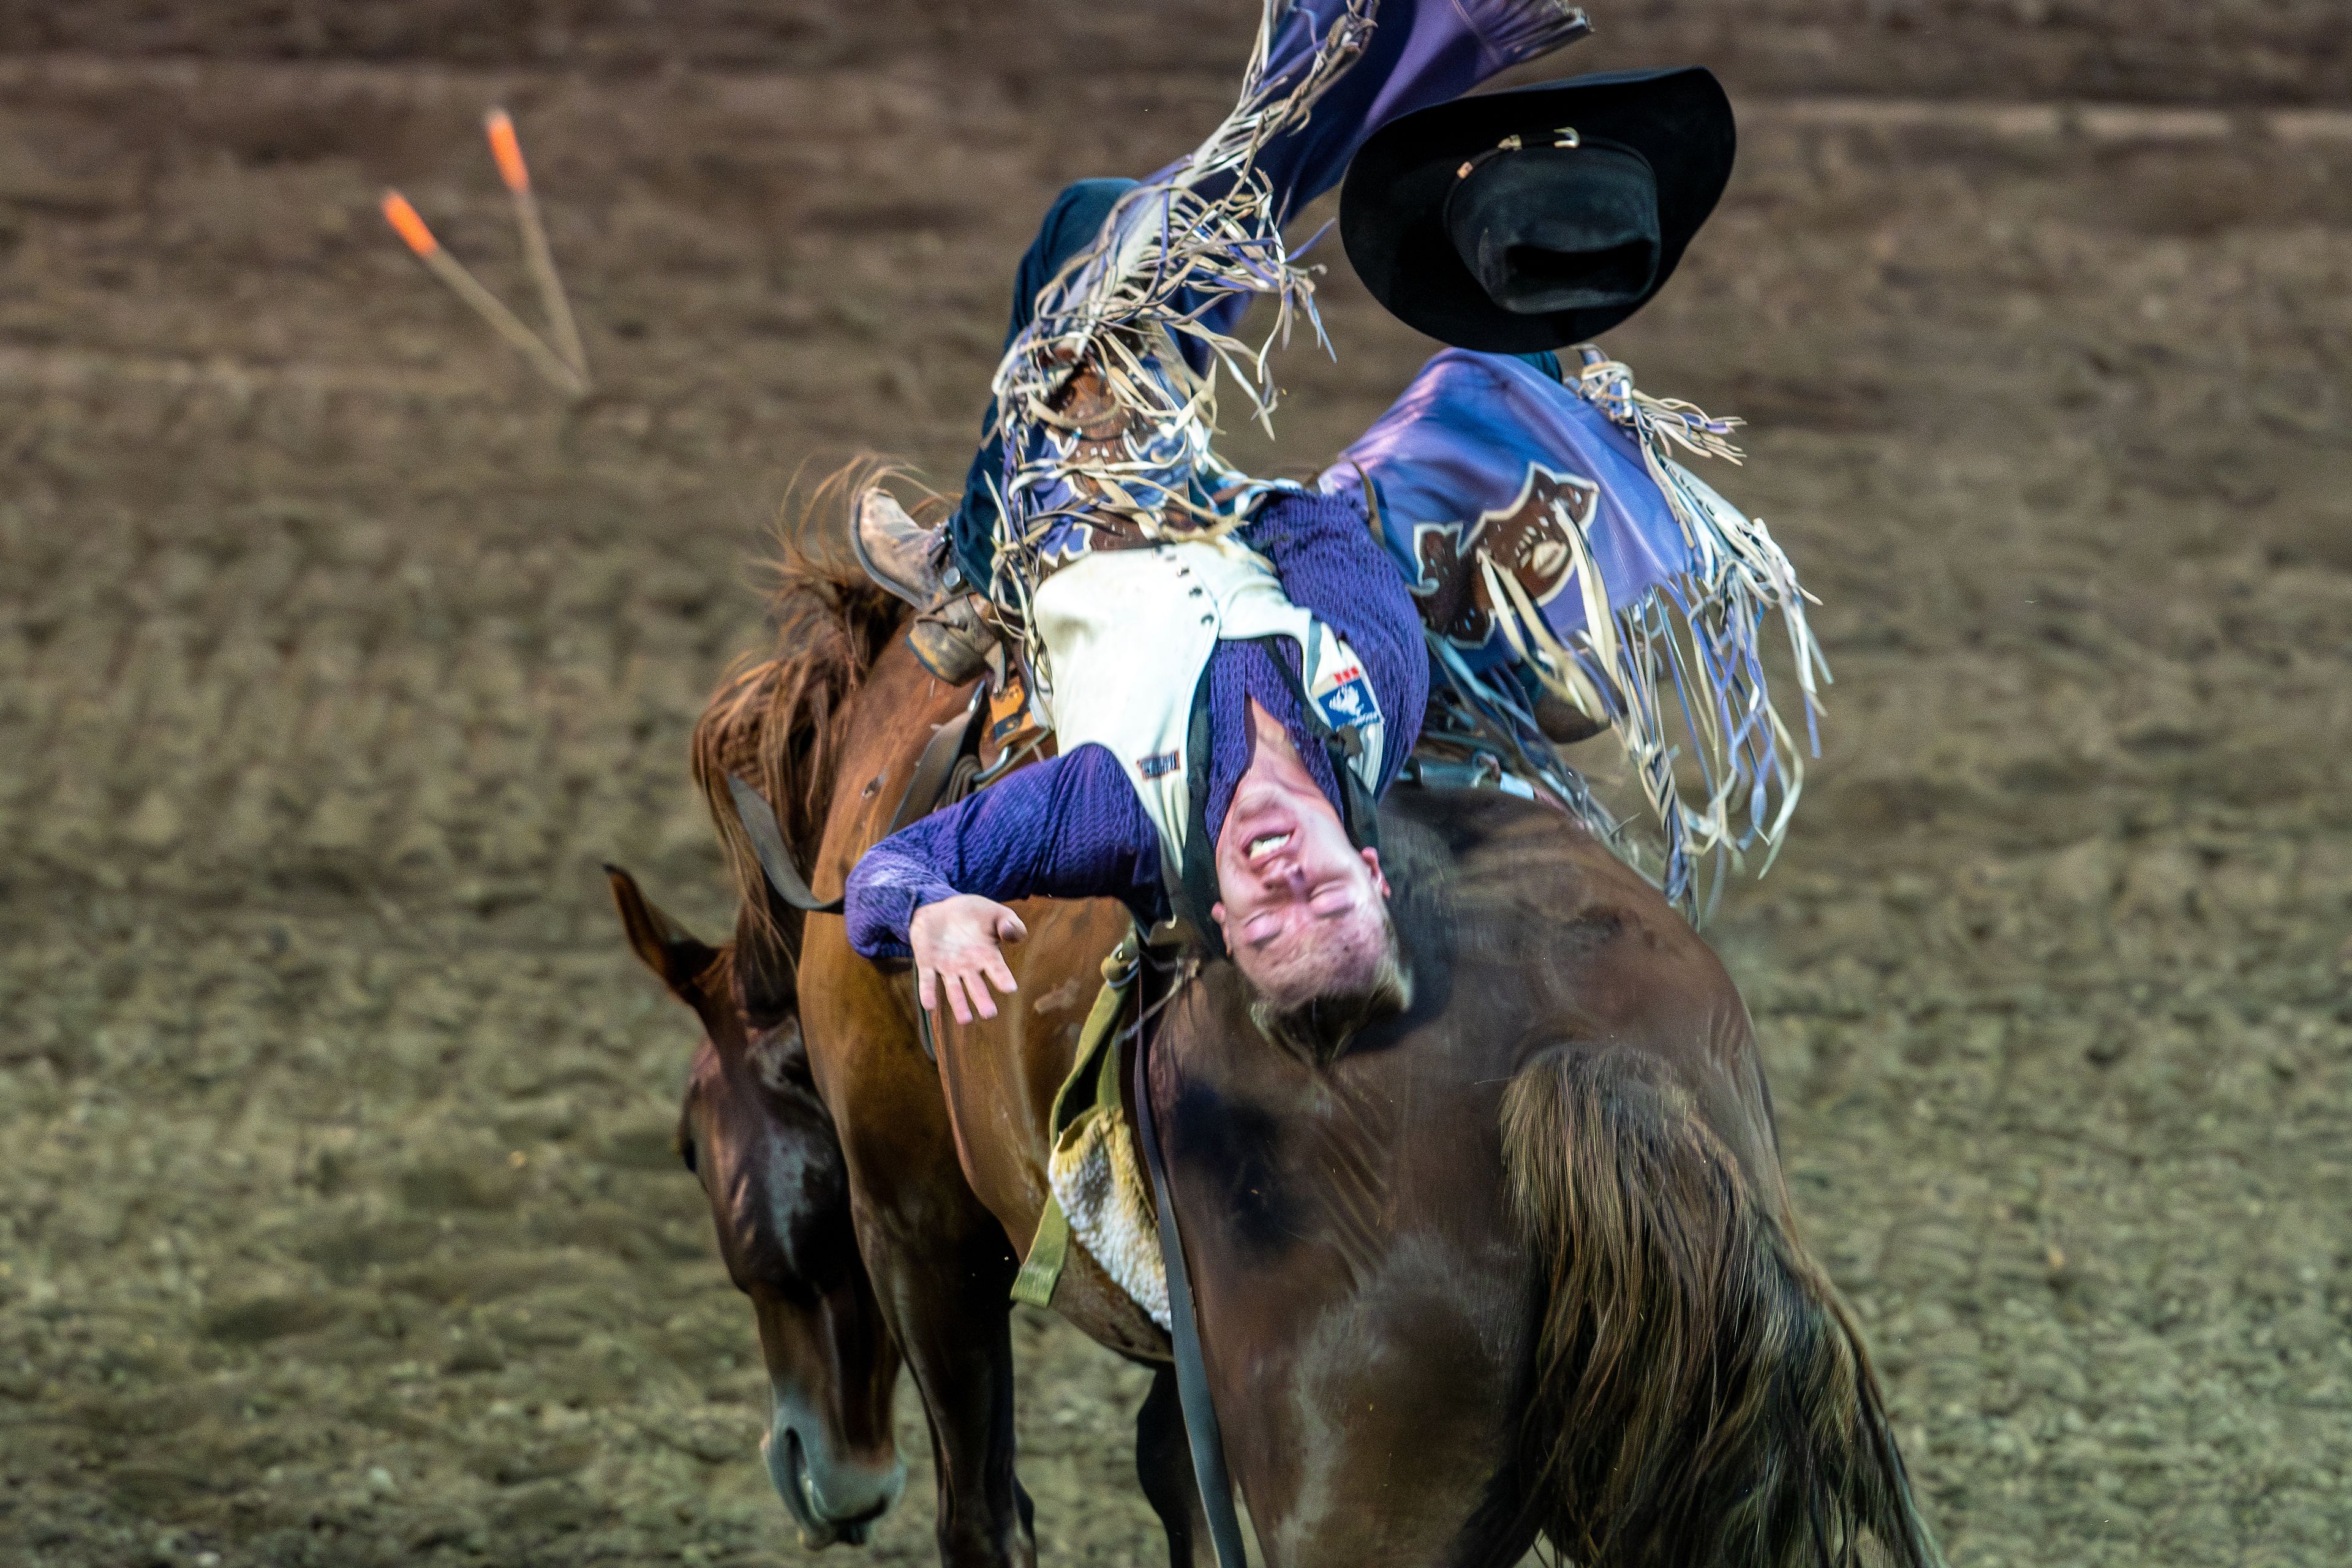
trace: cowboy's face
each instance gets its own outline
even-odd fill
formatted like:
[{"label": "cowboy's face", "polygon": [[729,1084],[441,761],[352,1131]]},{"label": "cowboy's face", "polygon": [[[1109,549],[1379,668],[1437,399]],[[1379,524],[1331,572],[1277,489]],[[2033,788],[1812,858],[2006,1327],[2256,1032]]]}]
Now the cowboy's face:
[{"label": "cowboy's face", "polygon": [[1283,732],[1253,706],[1258,742],[1251,766],[1239,782],[1219,836],[1215,860],[1221,899],[1212,911],[1240,969],[1263,992],[1288,1004],[1349,983],[1385,949],[1387,885],[1376,850],[1355,848],[1338,814],[1297,759]]}]

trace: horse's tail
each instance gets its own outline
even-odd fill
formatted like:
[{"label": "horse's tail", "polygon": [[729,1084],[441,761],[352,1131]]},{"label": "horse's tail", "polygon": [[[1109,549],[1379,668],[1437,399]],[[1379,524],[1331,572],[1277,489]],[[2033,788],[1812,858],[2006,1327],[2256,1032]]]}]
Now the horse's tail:
[{"label": "horse's tail", "polygon": [[846,543],[858,497],[868,486],[900,471],[886,460],[867,457],[838,468],[801,497],[787,497],[776,531],[777,552],[763,564],[772,578],[767,607],[777,635],[770,651],[747,653],[725,674],[695,727],[691,745],[692,769],[720,837],[740,902],[739,938],[756,951],[795,952],[799,917],[773,901],[726,783],[730,773],[750,782],[774,807],[789,847],[805,867],[823,832],[851,696],[903,618],[904,606],[865,577]]},{"label": "horse's tail", "polygon": [[1759,1194],[1661,1059],[1632,1048],[1562,1047],[1542,1053],[1511,1081],[1502,1104],[1505,1160],[1516,1216],[1546,1276],[1525,1458],[1542,1523],[1557,1547],[1583,1568],[1659,1568],[1685,1563],[1720,1568],[1840,1568],[1875,1560],[1900,1568],[1934,1568],[1942,1560],[1915,1505],[1877,1383],[1856,1329],[1830,1283],[1788,1228],[1781,1194]]}]

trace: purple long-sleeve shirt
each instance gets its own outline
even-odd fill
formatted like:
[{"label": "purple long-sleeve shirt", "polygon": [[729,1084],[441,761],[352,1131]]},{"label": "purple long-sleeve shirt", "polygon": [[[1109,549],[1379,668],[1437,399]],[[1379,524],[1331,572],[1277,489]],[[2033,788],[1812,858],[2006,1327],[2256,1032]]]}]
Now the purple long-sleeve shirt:
[{"label": "purple long-sleeve shirt", "polygon": [[[1158,835],[1119,760],[1097,743],[1020,770],[961,803],[917,822],[868,849],[847,879],[845,915],[852,945],[868,958],[908,956],[908,929],[917,909],[961,892],[1007,901],[1025,897],[1118,898],[1146,923],[1168,913]],[[1377,792],[1383,795],[1414,745],[1428,697],[1428,660],[1416,609],[1402,575],[1370,530],[1368,516],[1356,498],[1284,493],[1271,498],[1240,538],[1273,563],[1289,598],[1339,633],[1360,660],[1381,709],[1385,739]],[[1213,652],[1205,673],[1211,740],[1204,829],[1213,842],[1255,750],[1250,700],[1281,722],[1297,752],[1335,810],[1343,810],[1338,779],[1301,707],[1294,673],[1285,673],[1263,644],[1227,640]],[[1299,653],[1287,638],[1279,641],[1296,672]]]}]

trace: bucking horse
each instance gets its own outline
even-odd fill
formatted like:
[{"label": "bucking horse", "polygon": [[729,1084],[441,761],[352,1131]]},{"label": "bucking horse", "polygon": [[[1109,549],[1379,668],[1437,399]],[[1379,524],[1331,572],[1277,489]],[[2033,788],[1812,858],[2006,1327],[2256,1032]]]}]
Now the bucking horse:
[{"label": "bucking horse", "polygon": [[[1658,892],[1564,811],[1496,790],[1399,788],[1381,809],[1383,861],[1412,983],[1410,1006],[1326,1053],[1261,1031],[1229,963],[1189,965],[1155,1018],[1145,1078],[1225,1458],[1268,1564],[1512,1564],[1541,1536],[1580,1568],[1712,1568],[1937,1563],[1857,1328],[1797,1232],[1750,1017],[1721,963]],[[1032,1509],[1015,1477],[1009,1291],[1047,1205],[1051,1114],[1127,912],[1108,902],[1022,905],[1030,937],[1007,952],[1020,987],[993,1021],[922,1027],[908,973],[856,956],[838,916],[793,909],[762,880],[726,778],[757,788],[810,886],[836,891],[861,853],[922,795],[942,727],[961,725],[978,700],[927,674],[900,637],[900,608],[844,562],[849,475],[821,491],[787,542],[772,603],[778,643],[729,675],[697,728],[694,756],[742,895],[732,941],[713,950],[677,929],[618,870],[613,883],[635,949],[705,1025],[680,1121],[680,1150],[705,1186],[730,1273],[751,1300],[774,1397],[766,1462],[809,1544],[859,1541],[904,1485],[887,1416],[901,1359],[919,1387],[936,1457],[939,1551],[951,1565],[1033,1563]],[[1072,1248],[1053,1307],[1108,1350],[1160,1369],[1138,1417],[1138,1470],[1180,1568],[1207,1552],[1166,1331],[1083,1249]]]}]

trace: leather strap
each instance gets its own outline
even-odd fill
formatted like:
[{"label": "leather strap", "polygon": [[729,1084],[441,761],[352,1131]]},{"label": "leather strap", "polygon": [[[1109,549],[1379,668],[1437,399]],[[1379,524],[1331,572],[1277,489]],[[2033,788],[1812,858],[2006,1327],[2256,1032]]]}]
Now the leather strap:
[{"label": "leather strap", "polygon": [[[1132,929],[1100,966],[1104,984],[1081,1030],[1078,1049],[1069,1074],[1056,1093],[1048,1123],[1048,1160],[1058,1151],[1068,1130],[1087,1114],[1119,1115],[1118,1022],[1140,976],[1140,934]],[[1066,1262],[1071,1232],[1068,1217],[1050,1187],[1031,1247],[1011,1291],[1012,1300],[1042,1308],[1049,1307]]]},{"label": "leather strap", "polygon": [[893,816],[889,831],[894,833],[931,812],[940,803],[959,760],[975,741],[975,731],[986,704],[988,682],[983,679],[975,684],[971,698],[960,720],[953,718],[938,726],[920,755]]},{"label": "leather strap", "polygon": [[1066,1264],[1072,1232],[1069,1220],[1058,1199],[1049,1189],[1030,1248],[1009,1294],[1012,1300],[1043,1309],[1049,1308]]},{"label": "leather strap", "polygon": [[[1451,643],[1434,629],[1423,627],[1433,667],[1443,675],[1462,711],[1467,714],[1480,742],[1496,749],[1498,756],[1512,754],[1538,779],[1565,796],[1569,792],[1562,778],[1572,773],[1552,743],[1539,731],[1531,714],[1513,704],[1507,694],[1479,679]],[[1432,689],[1433,709],[1439,694]],[[1542,754],[1530,748],[1530,740]]]},{"label": "leather strap", "polygon": [[838,914],[845,909],[843,898],[819,901],[793,864],[773,809],[761,795],[731,773],[727,782],[739,816],[772,889],[791,907],[808,913]]},{"label": "leather strap", "polygon": [[1491,752],[1479,751],[1467,760],[1441,759],[1417,754],[1408,759],[1396,782],[1434,789],[1473,790],[1490,789],[1530,800],[1538,798],[1534,785],[1503,769],[1499,761]]},{"label": "leather strap", "polygon": [[1210,717],[1208,673],[1205,668],[1196,687],[1190,715],[1187,738],[1189,830],[1185,835],[1177,883],[1167,889],[1172,912],[1192,929],[1211,959],[1227,956],[1222,931],[1209,914],[1217,902],[1218,884],[1214,863],[1214,846],[1205,830],[1213,733]]},{"label": "leather strap", "polygon": [[1196,1316],[1170,1186],[1152,1113],[1148,1065],[1151,1029],[1139,1030],[1134,1056],[1133,1094],[1138,1131],[1155,1193],[1159,1232],[1167,1279],[1176,1382],[1198,1488],[1219,1568],[1246,1568],[1247,1561],[1219,1429],[1202,1356]]}]

